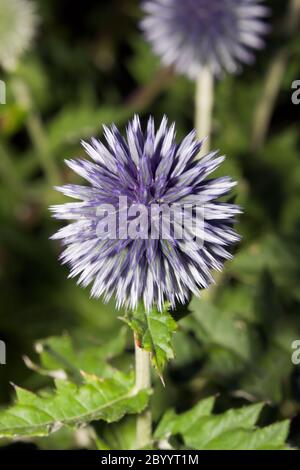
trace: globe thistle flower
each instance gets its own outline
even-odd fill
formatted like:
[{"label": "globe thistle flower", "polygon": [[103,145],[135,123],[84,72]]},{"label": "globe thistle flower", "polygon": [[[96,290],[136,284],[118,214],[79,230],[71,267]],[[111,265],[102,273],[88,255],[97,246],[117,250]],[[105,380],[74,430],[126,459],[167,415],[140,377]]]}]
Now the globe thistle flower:
[{"label": "globe thistle flower", "polygon": [[173,65],[179,73],[187,74],[191,79],[197,79],[203,67],[208,66],[215,75],[219,75],[224,70],[233,73],[239,70],[239,62],[252,63],[255,57],[250,49],[261,49],[264,44],[262,36],[267,32],[268,28],[264,20],[268,13],[268,8],[260,4],[261,0],[144,0],[141,5],[146,17],[140,23],[147,39],[153,47],[155,53],[161,57],[163,63],[168,66]]},{"label": "globe thistle flower", "polygon": [[[92,160],[82,159],[65,161],[70,168],[89,182],[89,186],[69,184],[56,188],[64,194],[81,201],[51,207],[56,218],[73,221],[57,232],[52,238],[61,240],[66,249],[61,256],[62,262],[71,265],[70,277],[79,276],[78,282],[85,287],[93,282],[91,295],[97,297],[103,296],[106,302],[115,294],[117,307],[124,306],[128,309],[135,309],[140,301],[148,312],[154,305],[161,311],[165,302],[169,302],[173,308],[178,301],[184,304],[191,294],[199,295],[200,291],[214,282],[211,270],[221,270],[225,260],[232,258],[227,247],[239,239],[232,226],[235,215],[239,213],[239,208],[235,205],[217,200],[229,192],[235,184],[229,177],[207,178],[225,159],[216,152],[209,153],[201,159],[197,159],[202,143],[196,140],[194,130],[178,145],[175,140],[175,125],[169,126],[165,116],[156,132],[153,119],[149,119],[146,132],[142,131],[140,122],[137,116],[127,126],[127,138],[123,138],[114,124],[111,128],[103,127],[107,145],[93,138],[90,143],[83,142],[83,147]],[[111,228],[98,234],[105,217],[98,207],[110,205],[110,215],[123,216],[119,200],[126,197],[129,209],[137,204],[150,210],[154,204],[159,207],[172,207],[175,215],[181,215],[186,205],[193,209],[188,213],[188,218],[195,216],[196,207],[204,208],[203,224],[200,237],[195,235],[194,226],[189,226],[191,231],[180,237],[175,236],[175,225],[181,217],[172,219],[169,237],[163,238],[163,228],[167,222],[165,211],[150,219],[158,230],[154,239],[148,227],[144,237],[133,237],[128,235],[128,227],[135,219],[131,216],[116,223],[116,237]]]},{"label": "globe thistle flower", "polygon": [[28,48],[35,33],[38,20],[34,3],[28,0],[0,0],[0,65],[7,70],[13,70],[16,66],[20,57]]}]

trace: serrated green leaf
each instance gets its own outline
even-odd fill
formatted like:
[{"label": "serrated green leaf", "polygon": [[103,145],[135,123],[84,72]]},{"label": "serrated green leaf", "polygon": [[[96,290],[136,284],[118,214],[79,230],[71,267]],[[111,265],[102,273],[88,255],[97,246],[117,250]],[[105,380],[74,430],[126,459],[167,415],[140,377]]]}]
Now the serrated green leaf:
[{"label": "serrated green leaf", "polygon": [[0,438],[7,437],[11,438],[28,436],[46,436],[64,426],[76,427],[97,420],[103,420],[107,422],[113,422],[122,418],[125,414],[140,413],[147,405],[149,392],[146,390],[136,391],[134,387],[134,376],[118,375],[118,378],[101,380],[95,376],[84,374],[84,383],[78,386],[73,383],[63,380],[56,380],[56,390],[40,396],[20,388],[16,388],[17,398],[17,403],[6,410],[0,413]]},{"label": "serrated green leaf", "polygon": [[183,433],[184,441],[189,447],[201,449],[205,447],[207,443],[222,433],[235,428],[242,428],[246,429],[253,426],[256,422],[262,409],[263,405],[261,404],[255,404],[239,409],[229,410],[221,415],[215,415],[207,417],[203,417],[190,427]]},{"label": "serrated green leaf", "polygon": [[147,350],[151,355],[152,363],[160,376],[162,377],[163,371],[167,361],[174,358],[174,352],[172,342],[172,338],[177,328],[177,324],[167,309],[161,312],[154,308],[148,313],[140,306],[131,316],[125,319],[134,332],[137,340],[141,348]]},{"label": "serrated green leaf", "polygon": [[238,429],[233,431],[232,430],[222,434],[208,443],[204,448],[204,450],[224,450],[228,449],[237,450],[264,450],[289,448],[284,443],[287,438],[289,430],[289,421],[283,421],[261,429],[251,430]]},{"label": "serrated green leaf", "polygon": [[213,397],[201,401],[193,408],[189,411],[178,415],[172,410],[168,410],[162,419],[154,435],[157,440],[164,440],[176,435],[181,435],[186,447],[199,450],[251,450],[280,449],[290,449],[285,443],[289,430],[289,422],[285,421],[273,424],[264,428],[257,428],[255,425],[263,408],[263,404],[248,405],[238,409],[231,409],[221,414],[215,415],[211,414],[215,399]]},{"label": "serrated green leaf", "polygon": [[190,410],[177,416],[174,410],[168,410],[163,417],[157,428],[155,432],[155,438],[160,439],[168,437],[168,435],[173,434],[183,434],[201,418],[210,415],[214,405],[215,399],[214,397],[208,397],[210,398],[201,401],[194,407]]}]

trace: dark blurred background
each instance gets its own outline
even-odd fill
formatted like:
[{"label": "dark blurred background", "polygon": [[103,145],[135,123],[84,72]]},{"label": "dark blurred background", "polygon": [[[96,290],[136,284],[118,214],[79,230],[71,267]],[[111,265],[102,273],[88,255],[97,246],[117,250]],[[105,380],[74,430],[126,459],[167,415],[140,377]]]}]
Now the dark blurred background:
[{"label": "dark blurred background", "polygon": [[[7,84],[7,103],[0,106],[0,337],[7,345],[7,365],[0,365],[0,401],[4,404],[12,398],[11,382],[33,389],[40,387],[44,381],[24,365],[23,356],[35,357],[33,345],[39,339],[68,332],[77,342],[86,337],[104,341],[114,336],[121,326],[115,306],[89,299],[89,291],[78,287],[58,261],[60,247],[48,238],[60,225],[51,219],[47,206],[65,200],[52,189],[53,185],[77,180],[64,166],[64,158],[82,155],[80,138],[101,137],[101,124],[114,122],[123,129],[127,120],[137,111],[145,121],[150,113],[159,121],[164,113],[177,122],[179,139],[193,128],[194,84],[161,67],[138,30],[140,15],[138,0],[112,0],[108,1],[36,0],[39,24],[32,46],[21,58],[16,69],[11,72],[0,69],[0,77]],[[272,28],[264,51],[258,53],[255,67],[246,67],[239,77],[226,77],[216,85],[212,146],[228,156],[219,173],[232,176],[239,181],[235,200],[245,208],[237,228],[243,237],[232,262],[228,263],[218,286],[200,301],[192,300],[190,307],[191,315],[182,321],[175,340],[176,358],[168,368],[166,392],[158,382],[155,403],[155,419],[171,404],[181,411],[209,393],[222,393],[219,407],[235,406],[246,401],[267,400],[271,405],[263,418],[266,422],[274,418],[290,418],[292,422],[290,441],[300,446],[300,366],[291,364],[292,342],[300,338],[300,151],[299,129],[300,105],[292,105],[292,82],[300,78],[300,40],[299,19],[293,10],[298,1],[275,0],[267,2],[272,9]],[[123,361],[129,361],[132,347],[129,339]]]}]

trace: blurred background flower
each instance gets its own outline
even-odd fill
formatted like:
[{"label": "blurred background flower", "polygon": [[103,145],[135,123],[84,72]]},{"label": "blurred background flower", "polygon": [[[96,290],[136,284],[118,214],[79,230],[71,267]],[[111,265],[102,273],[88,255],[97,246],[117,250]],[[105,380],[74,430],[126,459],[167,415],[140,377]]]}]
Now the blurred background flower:
[{"label": "blurred background flower", "polygon": [[30,0],[0,0],[0,63],[2,67],[8,70],[13,70],[16,66],[21,55],[29,48],[36,30],[38,19],[34,2]]},{"label": "blurred background flower", "polygon": [[261,49],[264,44],[262,37],[269,29],[264,20],[268,13],[268,9],[258,0],[184,0],[144,0],[142,6],[145,16],[141,23],[142,28],[148,41],[152,44],[153,49],[161,58],[163,63],[168,66],[174,65],[177,71],[188,75],[191,79],[196,79],[204,67],[208,66],[214,74],[220,75],[223,70],[233,73],[239,69],[239,63],[253,63],[254,55],[251,49]]}]

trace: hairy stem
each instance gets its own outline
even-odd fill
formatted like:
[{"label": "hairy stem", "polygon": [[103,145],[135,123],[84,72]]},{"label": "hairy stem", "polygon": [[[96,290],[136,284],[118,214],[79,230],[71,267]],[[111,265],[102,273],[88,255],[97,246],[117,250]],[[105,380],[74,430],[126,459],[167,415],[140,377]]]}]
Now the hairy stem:
[{"label": "hairy stem", "polygon": [[[135,337],[135,360],[136,382],[136,389],[139,390],[149,389],[151,386],[151,375],[150,358],[150,354],[139,347],[139,346]],[[143,413],[139,415],[137,419],[136,432],[136,449],[140,449],[145,447],[151,442],[152,428],[152,421],[151,412],[148,407]]]},{"label": "hairy stem", "polygon": [[210,147],[210,143],[212,123],[212,116],[214,97],[214,82],[212,73],[209,67],[204,67],[196,82],[195,117],[195,125],[197,133],[197,137],[201,140],[205,138],[200,154],[201,156],[209,152]]}]

